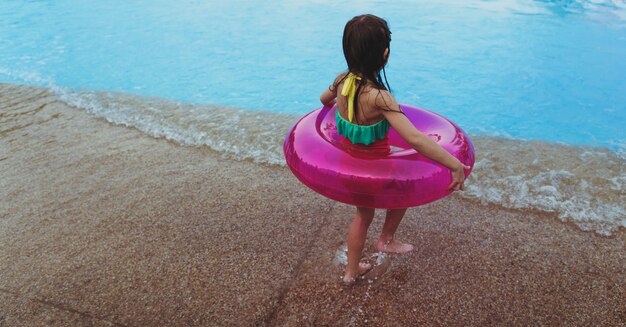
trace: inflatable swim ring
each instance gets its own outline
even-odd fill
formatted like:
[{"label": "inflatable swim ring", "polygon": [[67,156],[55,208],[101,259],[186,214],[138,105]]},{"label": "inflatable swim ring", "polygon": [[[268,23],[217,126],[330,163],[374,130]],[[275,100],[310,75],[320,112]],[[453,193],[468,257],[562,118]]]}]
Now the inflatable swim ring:
[{"label": "inflatable swim ring", "polygon": [[[391,151],[383,154],[378,151],[367,151],[363,145],[353,144],[337,132],[335,117],[336,106],[319,108],[301,117],[287,133],[283,148],[287,164],[298,179],[313,190],[331,199],[345,203],[363,207],[392,209],[419,206],[444,197],[453,192],[447,189],[452,180],[450,169],[422,155],[412,148],[392,127],[388,134]],[[401,105],[402,110],[417,129],[430,137],[464,164],[473,167],[475,158],[473,145],[467,135],[456,125],[444,117],[424,109]],[[470,174],[471,170],[466,171],[466,176]]]}]

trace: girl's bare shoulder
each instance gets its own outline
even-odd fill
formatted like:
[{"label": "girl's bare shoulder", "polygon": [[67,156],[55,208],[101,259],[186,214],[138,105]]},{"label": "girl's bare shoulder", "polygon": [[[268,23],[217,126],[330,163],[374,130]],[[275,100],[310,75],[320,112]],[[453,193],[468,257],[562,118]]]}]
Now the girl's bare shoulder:
[{"label": "girl's bare shoulder", "polygon": [[397,109],[398,106],[396,101],[392,94],[388,91],[383,89],[379,89],[372,87],[365,92],[367,100],[366,100],[369,105],[377,110],[390,110]]},{"label": "girl's bare shoulder", "polygon": [[331,87],[335,90],[336,90],[338,86],[342,83],[346,76],[347,76],[348,72],[342,72],[336,77],[331,85]]},{"label": "girl's bare shoulder", "polygon": [[335,80],[336,81],[340,81],[344,79],[348,74],[348,71],[344,71],[337,75],[337,76]]}]

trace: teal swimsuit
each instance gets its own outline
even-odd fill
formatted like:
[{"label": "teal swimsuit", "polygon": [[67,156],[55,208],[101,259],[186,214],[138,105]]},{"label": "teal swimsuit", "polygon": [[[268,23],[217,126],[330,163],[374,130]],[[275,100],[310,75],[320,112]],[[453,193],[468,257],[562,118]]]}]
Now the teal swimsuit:
[{"label": "teal swimsuit", "polygon": [[341,117],[338,110],[336,110],[336,122],[338,133],[349,139],[353,143],[361,143],[368,145],[379,139],[384,139],[390,128],[389,122],[385,119],[373,125],[359,125],[351,123]]},{"label": "teal swimsuit", "polygon": [[351,72],[349,72],[345,79],[341,94],[347,97],[348,111],[348,120],[343,119],[337,109],[336,114],[336,122],[338,133],[349,139],[353,144],[360,143],[368,145],[379,139],[384,139],[390,127],[389,122],[385,119],[373,125],[359,125],[351,123],[355,114],[353,104],[357,89],[356,80],[361,80],[361,77],[358,76]]}]

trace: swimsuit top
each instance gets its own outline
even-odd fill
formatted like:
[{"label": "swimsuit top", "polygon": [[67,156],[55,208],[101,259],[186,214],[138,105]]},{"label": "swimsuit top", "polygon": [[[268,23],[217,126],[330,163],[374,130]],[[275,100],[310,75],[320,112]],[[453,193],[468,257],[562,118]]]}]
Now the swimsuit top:
[{"label": "swimsuit top", "polygon": [[373,125],[358,125],[351,122],[354,115],[354,109],[353,107],[356,90],[355,79],[362,79],[352,73],[349,73],[344,83],[341,94],[348,97],[347,101],[348,105],[348,121],[341,117],[338,110],[336,110],[336,123],[338,133],[349,139],[353,143],[361,143],[368,145],[379,139],[384,139],[390,128],[389,122],[385,119]]}]

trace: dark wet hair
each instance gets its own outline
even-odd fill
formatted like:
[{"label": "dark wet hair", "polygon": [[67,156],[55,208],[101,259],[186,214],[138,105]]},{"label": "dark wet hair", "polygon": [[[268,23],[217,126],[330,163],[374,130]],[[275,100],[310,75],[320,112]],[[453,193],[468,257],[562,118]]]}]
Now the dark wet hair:
[{"label": "dark wet hair", "polygon": [[[385,49],[390,48],[391,34],[387,22],[383,19],[374,15],[368,14],[353,17],[345,26],[342,41],[344,54],[348,67],[348,71],[373,82],[375,88],[381,90],[390,90],[386,76],[385,67],[387,60],[384,55]],[[358,107],[358,96],[362,86],[367,83],[363,80],[358,85],[354,100],[355,118]],[[346,77],[348,74],[334,84],[335,89]]]}]

